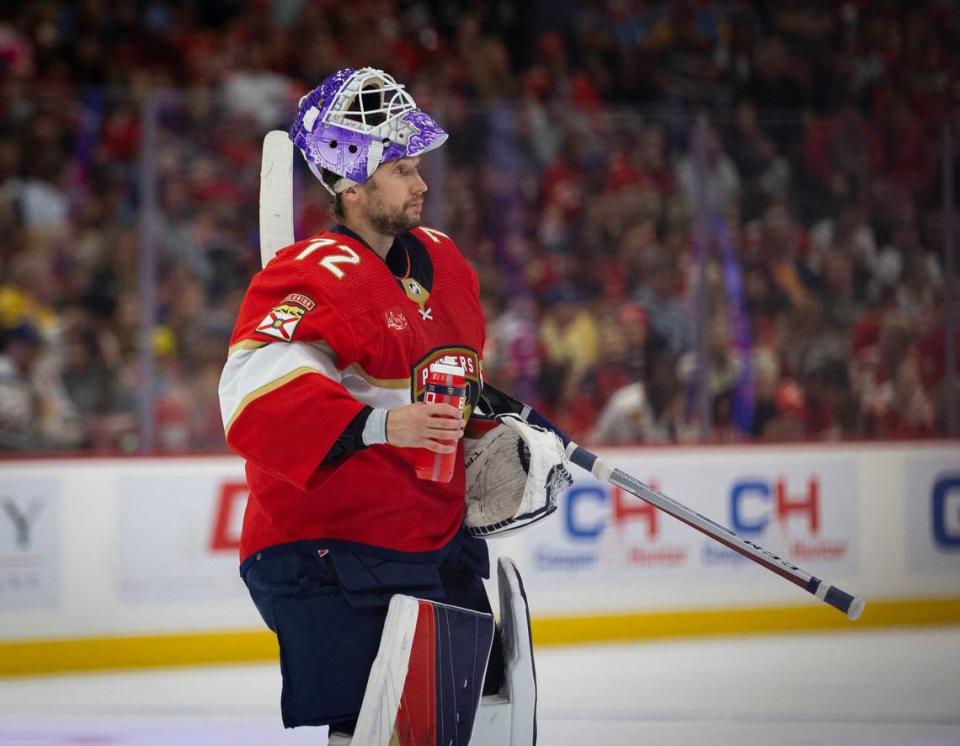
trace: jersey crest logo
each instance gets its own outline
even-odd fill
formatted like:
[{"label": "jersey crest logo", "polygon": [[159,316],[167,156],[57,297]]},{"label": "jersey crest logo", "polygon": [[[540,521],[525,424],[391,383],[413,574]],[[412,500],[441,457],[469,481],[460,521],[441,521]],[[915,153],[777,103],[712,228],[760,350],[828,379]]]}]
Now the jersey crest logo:
[{"label": "jersey crest logo", "polygon": [[426,385],[430,365],[435,362],[443,361],[444,363],[458,365],[464,369],[464,374],[467,384],[467,399],[464,409],[464,421],[469,420],[473,410],[479,399],[481,385],[480,362],[477,352],[468,347],[443,347],[432,350],[414,364],[411,374],[411,395],[413,401],[423,401],[426,389]]},{"label": "jersey crest logo", "polygon": [[289,294],[281,304],[271,310],[256,328],[256,332],[287,342],[292,341],[296,329],[305,314],[316,306],[315,302],[307,296],[300,294]]}]

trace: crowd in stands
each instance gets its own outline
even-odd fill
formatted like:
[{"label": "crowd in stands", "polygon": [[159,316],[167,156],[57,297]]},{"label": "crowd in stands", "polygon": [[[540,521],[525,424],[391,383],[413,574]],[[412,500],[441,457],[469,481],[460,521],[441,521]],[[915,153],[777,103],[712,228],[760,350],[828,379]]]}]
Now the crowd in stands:
[{"label": "crowd in stands", "polygon": [[[224,450],[216,387],[238,303],[259,262],[256,216],[260,141],[268,128],[286,127],[299,97],[338,67],[371,65],[393,73],[452,134],[447,146],[425,159],[428,219],[455,239],[479,272],[488,324],[486,379],[542,409],[573,436],[597,444],[937,437],[948,429],[946,294],[959,278],[945,275],[944,123],[952,125],[954,165],[960,139],[960,15],[954,2],[892,0],[801,3],[573,1],[524,3],[291,0],[180,2],[169,0],[33,0],[5,3],[0,15],[0,449],[135,451],[141,446],[142,391],[150,391],[157,450]],[[328,221],[325,192],[307,177],[298,181],[298,236],[322,229]],[[154,256],[152,313],[144,308],[144,253]],[[143,367],[144,344],[155,363]]]}]

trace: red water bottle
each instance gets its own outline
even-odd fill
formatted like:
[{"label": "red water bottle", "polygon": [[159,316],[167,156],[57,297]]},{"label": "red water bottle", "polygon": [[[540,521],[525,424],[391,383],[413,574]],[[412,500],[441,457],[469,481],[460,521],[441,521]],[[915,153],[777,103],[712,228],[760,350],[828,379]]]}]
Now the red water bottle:
[{"label": "red water bottle", "polygon": [[[466,382],[463,366],[445,359],[430,365],[424,398],[424,403],[443,403],[452,405],[462,412],[466,401]],[[454,474],[457,452],[443,454],[420,448],[416,456],[415,465],[417,476],[422,479],[440,482],[449,482]],[[440,441],[455,446],[456,441]]]}]

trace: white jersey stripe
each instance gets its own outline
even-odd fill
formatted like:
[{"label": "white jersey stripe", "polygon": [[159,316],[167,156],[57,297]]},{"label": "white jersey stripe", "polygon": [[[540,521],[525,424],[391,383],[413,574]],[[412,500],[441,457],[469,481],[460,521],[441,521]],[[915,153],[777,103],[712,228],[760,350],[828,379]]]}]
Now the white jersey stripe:
[{"label": "white jersey stripe", "polygon": [[226,430],[248,403],[304,373],[317,372],[344,386],[350,394],[360,401],[373,407],[391,408],[411,403],[409,387],[379,386],[361,375],[359,371],[352,368],[343,371],[337,368],[332,352],[324,346],[302,342],[274,343],[246,349],[236,345],[223,370],[219,388],[222,421]]},{"label": "white jersey stripe", "polygon": [[228,421],[224,425],[225,432],[228,433],[234,422],[248,404],[266,394],[279,388],[293,380],[303,375],[307,374],[318,373],[316,370],[306,366],[302,366],[258,388],[251,392],[241,400]]},{"label": "white jersey stripe", "polygon": [[389,409],[412,403],[409,383],[403,388],[377,385],[358,373],[356,368],[352,367],[343,372],[341,383],[351,394],[360,401],[373,407]]}]

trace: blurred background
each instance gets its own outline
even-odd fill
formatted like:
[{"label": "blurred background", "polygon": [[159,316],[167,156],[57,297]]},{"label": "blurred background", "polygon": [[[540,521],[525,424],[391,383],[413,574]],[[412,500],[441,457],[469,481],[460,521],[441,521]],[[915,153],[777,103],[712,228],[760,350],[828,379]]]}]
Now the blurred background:
[{"label": "blurred background", "polygon": [[[599,445],[936,438],[958,433],[956,178],[960,116],[960,63],[957,3],[944,0],[781,3],[721,2],[536,2],[258,0],[162,1],[3,2],[0,25],[0,449],[20,452],[177,453],[224,451],[216,388],[237,306],[258,263],[257,202],[260,142],[270,128],[287,128],[299,97],[339,67],[371,65],[394,74],[452,135],[447,145],[425,161],[430,190],[427,223],[450,233],[479,272],[490,335],[484,366],[488,380],[540,408],[576,438]],[[327,227],[325,193],[304,170],[298,177],[298,237]]]}]

